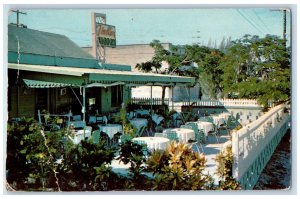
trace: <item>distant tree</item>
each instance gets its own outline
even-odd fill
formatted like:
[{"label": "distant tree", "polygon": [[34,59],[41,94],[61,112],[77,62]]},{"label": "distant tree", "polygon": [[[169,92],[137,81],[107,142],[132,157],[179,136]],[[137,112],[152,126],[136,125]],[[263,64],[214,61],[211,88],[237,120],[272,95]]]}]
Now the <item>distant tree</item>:
[{"label": "distant tree", "polygon": [[[210,98],[216,98],[218,93],[220,93],[222,89],[220,82],[220,76],[222,72],[219,68],[219,63],[223,54],[222,52],[216,49],[204,46],[200,46],[196,44],[192,45],[178,46],[174,46],[169,50],[165,50],[161,44],[158,40],[155,40],[149,44],[155,49],[155,53],[152,60],[142,63],[135,65],[140,70],[146,72],[152,72],[164,74],[174,74],[184,76],[191,76],[196,78],[197,82],[199,82],[201,86],[201,93],[207,94]],[[166,71],[161,70],[163,61],[167,62],[170,65]],[[164,87],[162,97],[164,99]],[[188,67],[182,67],[184,66],[190,66]]]},{"label": "distant tree", "polygon": [[266,107],[269,101],[282,102],[290,99],[290,49],[285,49],[284,41],[277,36],[268,35],[264,38],[260,38],[256,36],[245,35],[242,39],[236,40],[228,50],[221,62],[220,68],[223,70],[222,80],[223,94],[227,94],[231,92],[236,92],[240,98],[245,98],[256,99]]}]

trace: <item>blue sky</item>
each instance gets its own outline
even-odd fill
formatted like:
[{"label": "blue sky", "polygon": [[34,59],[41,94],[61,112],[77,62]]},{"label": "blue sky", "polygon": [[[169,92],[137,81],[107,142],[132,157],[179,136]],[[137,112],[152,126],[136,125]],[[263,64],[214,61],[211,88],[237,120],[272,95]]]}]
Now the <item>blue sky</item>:
[{"label": "blue sky", "polygon": [[[149,43],[156,38],[162,42],[169,42],[173,44],[190,44],[195,43],[206,44],[210,41],[219,44],[224,36],[226,38],[230,37],[234,40],[240,38],[246,34],[263,36],[269,34],[282,36],[283,28],[283,11],[272,11],[268,8],[227,8],[213,9],[209,8],[167,9],[123,9],[99,9],[95,10],[81,9],[22,9],[28,15],[20,15],[20,22],[33,29],[62,34],[68,37],[80,46],[91,46],[91,12],[104,13],[107,17],[107,24],[116,26],[117,36],[117,45],[132,44],[142,44]],[[16,14],[9,11],[8,22],[16,22]],[[289,33],[290,19],[288,11],[287,19],[288,31],[287,38],[290,38]]]}]

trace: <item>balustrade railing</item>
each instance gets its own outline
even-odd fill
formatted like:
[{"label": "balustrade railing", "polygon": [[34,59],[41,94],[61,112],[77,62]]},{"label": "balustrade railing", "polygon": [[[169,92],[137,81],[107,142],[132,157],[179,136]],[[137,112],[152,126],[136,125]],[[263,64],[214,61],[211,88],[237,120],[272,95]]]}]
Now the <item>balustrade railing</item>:
[{"label": "balustrade railing", "polygon": [[184,100],[183,101],[183,105],[186,106],[192,105],[195,106],[226,106],[245,106],[258,107],[262,106],[256,101],[258,100],[248,99],[226,99],[212,100],[208,100],[190,99],[186,99]]},{"label": "balustrade railing", "polygon": [[234,163],[233,166],[233,174],[234,178],[238,180],[242,184],[243,188],[248,189],[252,189],[254,186],[262,170],[270,158],[273,152],[288,128],[289,128],[290,114],[283,112],[287,105],[283,104],[273,108],[265,114],[256,120],[239,130],[232,133],[232,147]]},{"label": "balustrade railing", "polygon": [[151,98],[153,99],[149,98],[131,98],[130,103],[130,104],[143,105],[163,105],[161,104],[169,105],[169,99],[167,98],[166,97],[163,101],[165,103],[162,103],[162,100],[161,98]]}]

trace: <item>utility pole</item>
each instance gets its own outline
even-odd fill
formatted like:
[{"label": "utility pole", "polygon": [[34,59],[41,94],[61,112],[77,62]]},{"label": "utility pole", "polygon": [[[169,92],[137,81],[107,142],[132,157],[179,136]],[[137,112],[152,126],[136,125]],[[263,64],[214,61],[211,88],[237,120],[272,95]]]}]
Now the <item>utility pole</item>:
[{"label": "utility pole", "polygon": [[11,11],[16,13],[17,15],[17,23],[15,25],[18,27],[27,27],[24,25],[19,23],[19,14],[27,15],[27,13],[26,12],[22,12],[19,10],[11,10]]},{"label": "utility pole", "polygon": [[286,15],[287,9],[271,9],[271,11],[283,11],[283,36],[284,44],[286,47]]}]

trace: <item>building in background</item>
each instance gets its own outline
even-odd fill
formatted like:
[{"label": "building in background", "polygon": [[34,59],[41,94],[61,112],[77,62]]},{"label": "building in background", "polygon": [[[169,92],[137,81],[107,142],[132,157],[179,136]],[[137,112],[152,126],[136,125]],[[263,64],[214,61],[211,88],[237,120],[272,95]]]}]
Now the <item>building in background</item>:
[{"label": "building in background", "polygon": [[[144,62],[151,60],[154,55],[154,49],[148,44],[132,44],[130,45],[118,45],[114,48],[109,47],[105,48],[105,53],[106,57],[105,59],[107,63],[117,64],[121,64],[130,65],[132,71],[139,71],[135,68],[136,64]],[[184,100],[189,98],[189,89],[185,86],[174,86],[174,101],[179,101]],[[150,98],[150,86],[140,86],[138,87],[132,88],[132,97],[137,98]],[[190,99],[199,99],[199,93],[200,87],[197,83],[196,87],[190,88]],[[152,97],[157,98],[161,98],[162,94],[162,87],[158,86],[153,87],[153,92]],[[170,43],[162,43],[163,47],[167,50],[171,50],[172,44]],[[171,89],[167,88],[166,91],[166,97],[171,99],[172,97]],[[92,51],[92,47],[82,47],[83,50],[93,55]],[[162,63],[163,68],[167,68],[169,64],[165,63]]]}]

